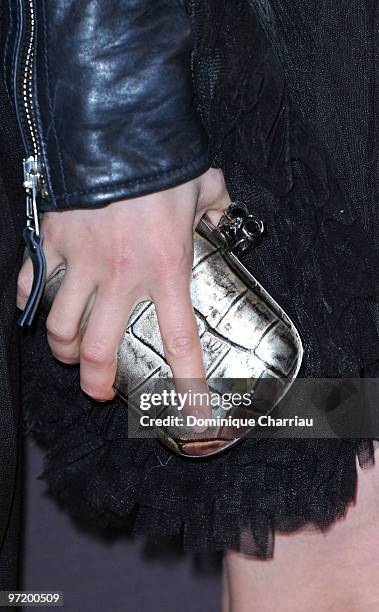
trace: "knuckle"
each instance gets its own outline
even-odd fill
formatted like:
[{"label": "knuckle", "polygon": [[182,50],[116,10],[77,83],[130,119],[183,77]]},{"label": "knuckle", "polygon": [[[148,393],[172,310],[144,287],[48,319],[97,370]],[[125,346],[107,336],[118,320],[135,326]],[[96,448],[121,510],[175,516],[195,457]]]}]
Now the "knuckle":
[{"label": "knuckle", "polygon": [[117,270],[118,269],[122,269],[126,267],[126,266],[130,264],[130,258],[129,253],[128,253],[124,251],[118,251],[112,254],[110,263],[112,268]]},{"label": "knuckle", "polygon": [[58,342],[69,343],[73,342],[77,334],[71,330],[64,327],[57,321],[48,317],[46,323],[46,327],[48,334],[52,340],[54,340]]},{"label": "knuckle", "polygon": [[194,346],[194,339],[191,334],[183,333],[174,333],[165,338],[163,343],[166,356],[168,360],[178,358],[183,358],[190,355]]},{"label": "knuckle", "polygon": [[103,366],[112,365],[114,359],[109,357],[109,350],[105,343],[100,340],[99,339],[96,343],[86,344],[83,342],[81,346],[80,355],[82,360],[93,366]]},{"label": "knuckle", "polygon": [[111,269],[115,271],[121,270],[130,265],[133,260],[133,252],[130,246],[124,244],[124,241],[117,240],[117,238],[113,240],[113,244],[110,248],[108,254],[108,259]]},{"label": "knuckle", "polygon": [[160,270],[161,276],[171,275],[179,270],[183,270],[187,262],[191,261],[192,243],[188,249],[187,244],[170,242],[160,246],[156,260],[156,264]]}]

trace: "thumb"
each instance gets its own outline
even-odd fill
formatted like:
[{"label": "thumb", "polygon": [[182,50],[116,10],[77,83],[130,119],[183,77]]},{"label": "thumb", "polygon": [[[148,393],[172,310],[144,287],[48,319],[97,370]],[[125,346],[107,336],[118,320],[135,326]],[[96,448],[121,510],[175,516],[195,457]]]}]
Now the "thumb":
[{"label": "thumb", "polygon": [[230,206],[231,199],[226,187],[222,170],[211,168],[202,176],[195,220],[196,225],[206,213],[207,220],[216,227],[223,213]]}]

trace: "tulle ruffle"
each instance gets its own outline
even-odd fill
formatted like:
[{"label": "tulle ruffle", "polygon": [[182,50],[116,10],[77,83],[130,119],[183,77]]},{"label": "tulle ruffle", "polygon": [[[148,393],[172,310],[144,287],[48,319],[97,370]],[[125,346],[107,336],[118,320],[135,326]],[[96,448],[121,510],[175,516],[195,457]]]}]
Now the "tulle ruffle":
[{"label": "tulle ruffle", "polygon": [[371,441],[357,440],[247,440],[223,456],[198,462],[175,456],[156,440],[127,439],[127,408],[119,399],[103,408],[80,393],[77,369],[60,364],[52,358],[43,335],[40,331],[37,337],[27,339],[28,364],[24,365],[24,376],[31,376],[37,364],[41,375],[30,384],[24,397],[28,427],[48,449],[42,478],[47,481],[50,491],[64,503],[71,515],[82,523],[98,529],[117,528],[156,543],[164,542],[176,536],[182,537],[184,549],[195,551],[216,551],[231,548],[262,557],[272,556],[275,530],[292,531],[304,526],[322,529],[344,514],[347,504],[354,499],[356,476],[355,458],[358,453],[364,466],[373,464],[373,445]]}]

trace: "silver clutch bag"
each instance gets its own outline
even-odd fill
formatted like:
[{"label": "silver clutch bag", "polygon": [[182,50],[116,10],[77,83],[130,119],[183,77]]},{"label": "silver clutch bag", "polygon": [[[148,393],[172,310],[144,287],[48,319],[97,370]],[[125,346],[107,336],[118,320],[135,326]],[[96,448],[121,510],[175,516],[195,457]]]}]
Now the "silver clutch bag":
[{"label": "silver clutch bag", "polygon": [[[172,450],[186,457],[204,457],[217,454],[236,444],[254,428],[252,421],[269,414],[287,392],[295,379],[300,368],[303,350],[299,334],[289,317],[238,259],[240,255],[257,245],[263,230],[262,222],[249,214],[244,206],[232,204],[222,217],[217,228],[211,227],[205,219],[201,220],[194,234],[194,255],[191,294],[202,347],[209,390],[221,398],[225,391],[244,392],[250,399],[249,404],[229,407],[227,415],[221,401],[212,405],[211,418],[202,430],[185,424],[186,419],[180,424],[172,420],[174,413],[178,415],[176,406],[155,408],[153,425],[141,434],[157,437]],[[128,403],[130,426],[129,433],[133,436],[140,436],[141,416],[146,416],[140,408],[140,394],[174,385],[171,370],[165,359],[154,303],[146,301],[137,305],[130,317],[118,353],[118,368],[114,386],[121,398]],[[60,270],[47,282],[43,299],[43,307],[49,310],[65,270]]]}]

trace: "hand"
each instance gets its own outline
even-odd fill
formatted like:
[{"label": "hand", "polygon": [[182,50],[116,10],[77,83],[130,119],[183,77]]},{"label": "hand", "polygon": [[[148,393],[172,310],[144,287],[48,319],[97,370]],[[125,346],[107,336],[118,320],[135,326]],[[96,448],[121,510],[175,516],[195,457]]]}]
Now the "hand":
[{"label": "hand", "polygon": [[[217,224],[222,212],[230,203],[221,170],[211,169],[200,177],[174,188],[150,195],[114,203],[102,208],[45,212],[42,222],[48,279],[60,268],[65,266],[66,272],[47,319],[48,342],[55,357],[66,364],[80,363],[81,388],[91,397],[103,401],[112,399],[115,393],[113,387],[117,363],[117,351],[132,311],[137,304],[151,299],[155,304],[165,355],[175,378],[203,379],[205,375],[201,347],[189,291],[193,256],[193,230],[205,212],[213,224]],[[32,266],[29,258],[24,264],[19,274],[17,306],[24,309],[32,284]],[[85,331],[82,338],[79,331],[81,320],[85,321]]]}]

